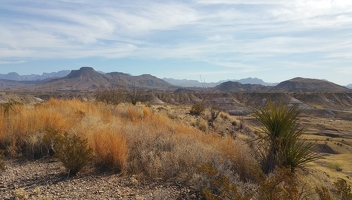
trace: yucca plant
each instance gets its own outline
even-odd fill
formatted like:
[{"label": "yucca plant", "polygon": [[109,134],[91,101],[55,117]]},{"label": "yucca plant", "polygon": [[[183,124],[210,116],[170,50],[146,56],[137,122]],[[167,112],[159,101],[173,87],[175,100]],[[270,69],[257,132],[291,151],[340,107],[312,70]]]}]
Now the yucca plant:
[{"label": "yucca plant", "polygon": [[306,141],[301,138],[305,131],[305,127],[299,124],[298,117],[302,111],[299,109],[298,104],[291,106],[287,103],[280,102],[278,103],[268,101],[267,106],[254,111],[255,116],[263,126],[262,131],[265,135],[259,140],[266,144],[267,148],[261,152],[261,166],[264,173],[270,173],[277,167],[285,167],[290,168],[293,173],[296,168],[302,167],[307,163],[319,158],[317,154],[311,151],[312,144]]}]

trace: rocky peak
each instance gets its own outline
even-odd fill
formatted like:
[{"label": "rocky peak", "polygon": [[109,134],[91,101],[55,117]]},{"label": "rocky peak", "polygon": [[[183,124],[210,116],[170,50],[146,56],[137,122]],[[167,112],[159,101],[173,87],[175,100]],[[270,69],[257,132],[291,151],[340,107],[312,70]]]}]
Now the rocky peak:
[{"label": "rocky peak", "polygon": [[97,72],[91,67],[82,67],[78,70],[72,70],[70,74],[66,77],[69,78],[87,77],[94,77],[99,76],[101,75]]}]

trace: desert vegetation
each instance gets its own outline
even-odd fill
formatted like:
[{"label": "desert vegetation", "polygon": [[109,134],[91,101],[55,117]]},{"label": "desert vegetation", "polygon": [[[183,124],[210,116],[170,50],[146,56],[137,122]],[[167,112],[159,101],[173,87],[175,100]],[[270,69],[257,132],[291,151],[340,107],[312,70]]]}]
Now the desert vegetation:
[{"label": "desert vegetation", "polygon": [[[141,175],[145,178],[156,179],[156,178],[175,179],[182,181],[189,181],[197,171],[196,166],[205,163],[212,163],[218,170],[229,162],[229,169],[234,168],[238,158],[237,154],[245,154],[245,148],[239,148],[239,144],[230,137],[223,138],[213,133],[205,134],[197,128],[173,121],[166,115],[154,113],[151,109],[142,105],[121,104],[117,106],[98,102],[84,102],[77,100],[61,100],[51,99],[47,102],[37,105],[28,105],[16,104],[8,111],[2,108],[1,115],[0,144],[6,155],[10,157],[17,157],[24,156],[31,159],[36,159],[56,155],[69,170],[73,169],[68,162],[72,162],[80,166],[80,162],[72,161],[77,157],[81,158],[90,154],[88,149],[92,149],[92,161],[95,166],[129,174]],[[75,174],[82,166],[70,173]]]},{"label": "desert vegetation", "polygon": [[[183,117],[172,114],[167,106],[149,106],[135,102],[127,103],[119,99],[118,92],[116,94],[100,93],[100,101],[63,100],[53,99],[34,105],[14,103],[4,104],[0,109],[0,147],[7,159],[24,159],[33,160],[51,158],[59,159],[66,170],[65,176],[73,176],[89,168],[93,168],[97,171],[107,171],[142,180],[152,181],[159,180],[177,182],[187,185],[192,185],[208,199],[292,199],[317,198],[349,197],[351,190],[347,182],[338,181],[328,189],[307,184],[301,168],[318,157],[312,150],[312,143],[306,141],[302,136],[305,130],[298,120],[299,110],[297,106],[288,106],[288,104],[270,104],[266,107],[256,109],[254,117],[261,123],[262,131],[257,131],[245,124],[243,119],[231,116],[215,107],[206,107],[204,102],[185,107]],[[231,130],[222,128],[225,123],[230,124]],[[175,107],[178,112],[182,111],[181,107]],[[313,195],[312,190],[316,191]]]}]

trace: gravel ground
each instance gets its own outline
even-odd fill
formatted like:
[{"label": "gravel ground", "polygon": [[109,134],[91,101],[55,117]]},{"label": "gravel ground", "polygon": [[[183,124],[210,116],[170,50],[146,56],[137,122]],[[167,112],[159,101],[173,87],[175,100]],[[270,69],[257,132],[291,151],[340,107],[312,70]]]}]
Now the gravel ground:
[{"label": "gravel ground", "polygon": [[190,187],[186,187],[176,183],[168,183],[139,181],[134,177],[127,177],[120,174],[103,173],[99,173],[93,170],[85,169],[83,173],[78,174],[76,177],[68,178],[63,169],[61,163],[53,159],[44,159],[35,161],[11,160],[4,161],[7,169],[0,176],[0,199],[91,199],[136,199],[140,200],[155,199],[201,199],[200,194]]}]

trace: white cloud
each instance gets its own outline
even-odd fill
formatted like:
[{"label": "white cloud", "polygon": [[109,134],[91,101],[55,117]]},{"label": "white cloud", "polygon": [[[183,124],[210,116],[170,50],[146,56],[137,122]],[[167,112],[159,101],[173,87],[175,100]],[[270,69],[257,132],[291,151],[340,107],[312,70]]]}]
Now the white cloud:
[{"label": "white cloud", "polygon": [[[333,63],[346,63],[351,61],[352,49],[352,1],[342,0],[236,0],[195,0],[191,2],[171,0],[159,1],[98,1],[33,1],[29,2],[20,0],[5,2],[0,9],[0,17],[4,19],[0,25],[0,62],[5,63],[9,60],[24,61],[28,59],[55,58],[79,58],[92,57],[119,58],[123,57],[164,59],[168,58],[187,59],[209,63],[228,68],[235,68],[250,71],[260,71],[265,68],[278,66],[283,67],[301,66],[314,68],[315,61],[325,65]],[[297,54],[302,59],[296,59]]]}]

